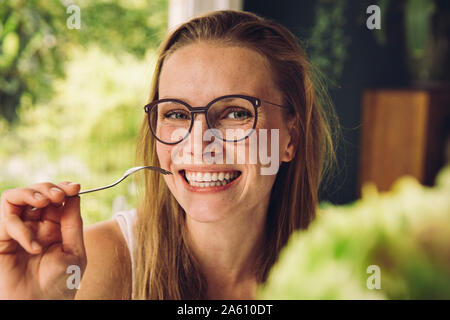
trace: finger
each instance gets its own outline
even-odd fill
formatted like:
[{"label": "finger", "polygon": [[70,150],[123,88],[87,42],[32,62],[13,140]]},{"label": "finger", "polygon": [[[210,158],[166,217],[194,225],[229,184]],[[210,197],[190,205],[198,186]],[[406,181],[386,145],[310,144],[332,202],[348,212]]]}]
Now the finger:
[{"label": "finger", "polygon": [[80,191],[80,184],[72,182],[66,181],[59,183],[58,186],[59,187],[63,190],[64,190],[67,196],[73,196],[77,195]]},{"label": "finger", "polygon": [[10,189],[2,193],[0,201],[1,214],[0,227],[0,241],[5,241],[14,240],[21,245],[24,249],[30,253],[38,253],[41,249],[38,243],[35,243],[32,247],[33,235],[34,235],[33,231],[26,226],[20,218],[20,216],[25,206],[30,205],[37,207],[44,207],[49,203],[49,199],[34,190],[27,188],[19,188],[17,189]]},{"label": "finger", "polygon": [[51,201],[45,195],[33,189],[29,188],[20,188],[14,189],[7,190],[2,193],[1,200],[1,210],[2,218],[5,218],[9,215],[20,215],[24,209],[25,206],[29,205],[38,208],[42,208],[48,205]]},{"label": "finger", "polygon": [[50,200],[52,204],[62,204],[67,196],[65,191],[64,190],[64,189],[57,185],[49,182],[43,182],[45,183],[41,183],[33,185],[30,188],[35,190],[41,193],[46,196]]},{"label": "finger", "polygon": [[60,217],[60,213],[58,209],[63,207],[63,203],[56,204],[52,203],[47,206],[48,207],[42,208],[37,208],[30,206],[26,206],[24,210],[21,215],[22,221],[40,221],[49,220],[55,223],[59,223]]},{"label": "finger", "polygon": [[7,234],[14,240],[18,242],[26,251],[32,254],[39,254],[42,248],[40,244],[34,239],[34,235],[31,229],[26,227],[22,220],[16,215],[9,215],[5,220],[5,226]]},{"label": "finger", "polygon": [[27,206],[21,216],[22,220],[27,221],[31,221],[48,220],[59,224],[61,211],[57,208],[62,208],[63,204],[67,197],[78,193],[81,185],[67,181],[66,182],[62,182],[57,185],[49,182],[41,183],[33,185],[31,189],[38,191],[50,199],[51,203],[43,210],[45,208],[38,208],[30,206]]},{"label": "finger", "polygon": [[[42,221],[48,220],[55,223],[60,223],[61,218],[61,214],[64,209],[64,202],[59,203],[54,203],[50,206],[49,206],[42,212],[41,217]],[[77,195],[80,189],[80,185],[76,183],[72,183],[67,181],[66,182],[62,182],[57,185],[66,193],[66,197],[63,201],[67,201],[68,197],[73,197],[71,196]]]},{"label": "finger", "polygon": [[41,213],[42,209],[40,208],[34,208],[30,206],[26,206],[20,217],[24,221],[39,221],[41,218]]},{"label": "finger", "polygon": [[[61,232],[61,228],[59,223],[55,223],[46,221],[40,223],[38,228],[35,229],[35,236],[40,245],[44,248],[48,248],[52,245],[57,243],[60,244],[62,243]],[[33,223],[24,223],[33,229]]]},{"label": "finger", "polygon": [[61,216],[62,212],[64,209],[64,204],[53,204],[45,208],[40,215],[40,220],[43,221],[50,221],[57,224],[60,224]]},{"label": "finger", "polygon": [[84,254],[83,229],[83,224],[80,212],[80,196],[73,196],[75,197],[68,198],[65,204],[62,212],[60,221],[61,227],[61,231],[63,251],[77,255]]}]

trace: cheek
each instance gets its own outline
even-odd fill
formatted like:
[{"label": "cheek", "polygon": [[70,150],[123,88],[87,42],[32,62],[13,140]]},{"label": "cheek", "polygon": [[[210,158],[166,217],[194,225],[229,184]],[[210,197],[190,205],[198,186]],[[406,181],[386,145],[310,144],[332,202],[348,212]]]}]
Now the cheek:
[{"label": "cheek", "polygon": [[276,178],[276,174],[261,174],[261,166],[247,166],[247,175],[245,180],[243,186],[241,193],[243,200],[239,202],[241,206],[243,203],[249,207],[255,207],[264,202],[270,198],[271,191],[274,184]]},{"label": "cheek", "polygon": [[[264,137],[264,128],[266,133],[267,139],[263,139],[261,147],[268,151],[270,155],[272,151],[276,152],[280,155],[282,154],[284,149],[287,147],[289,140],[289,135],[288,131],[281,114],[279,113],[275,113],[268,115],[263,115],[260,122],[258,118],[258,124],[257,129],[263,129],[261,133]],[[257,137],[260,138],[260,136]]]},{"label": "cheek", "polygon": [[157,143],[156,150],[160,165],[165,168],[170,168],[171,154],[171,152],[173,148],[173,146],[161,144],[162,143]]}]

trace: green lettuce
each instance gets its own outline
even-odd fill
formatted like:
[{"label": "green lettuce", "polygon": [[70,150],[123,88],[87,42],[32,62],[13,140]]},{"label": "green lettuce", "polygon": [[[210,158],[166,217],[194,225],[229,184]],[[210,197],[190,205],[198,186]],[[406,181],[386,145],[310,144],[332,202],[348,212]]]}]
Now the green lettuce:
[{"label": "green lettuce", "polygon": [[318,216],[306,231],[298,231],[293,234],[270,273],[267,282],[259,288],[257,297],[261,299],[450,299],[450,167],[445,167],[439,174],[434,187],[423,186],[411,177],[400,178],[388,193],[379,193],[373,184],[364,185],[361,199],[349,205],[339,206],[324,203],[318,211]]}]

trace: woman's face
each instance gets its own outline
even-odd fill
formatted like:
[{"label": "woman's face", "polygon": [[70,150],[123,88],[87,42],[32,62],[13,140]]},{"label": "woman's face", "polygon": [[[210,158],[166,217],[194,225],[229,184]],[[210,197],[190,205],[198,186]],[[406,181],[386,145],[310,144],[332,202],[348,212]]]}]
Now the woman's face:
[{"label": "woman's face", "polygon": [[[250,138],[237,142],[223,142],[213,150],[206,148],[212,141],[203,141],[202,136],[208,128],[204,114],[195,114],[194,125],[190,135],[183,141],[176,145],[167,145],[157,141],[157,153],[161,167],[171,171],[174,175],[164,176],[167,185],[190,219],[205,222],[212,222],[229,218],[237,215],[241,218],[251,218],[251,214],[245,215],[245,212],[258,212],[258,207],[267,205],[276,176],[276,171],[271,174],[262,174],[262,168],[272,166],[278,167],[281,161],[291,161],[295,149],[290,139],[289,131],[283,119],[281,108],[263,102],[259,108],[256,129],[252,134],[257,138],[257,161],[249,161],[250,147]],[[159,99],[174,98],[184,101],[193,107],[206,106],[209,102],[218,97],[231,94],[241,94],[255,97],[278,104],[282,104],[280,92],[274,86],[271,73],[264,58],[253,50],[236,46],[222,46],[215,42],[201,42],[179,48],[165,59],[161,72],[159,82]],[[222,164],[208,164],[203,157],[212,156],[218,158],[219,153],[224,160]],[[262,161],[259,155],[260,151],[268,155],[275,164]],[[259,133],[263,129],[267,129],[267,141],[260,141]],[[279,129],[278,139],[275,133],[272,129]],[[277,156],[270,154],[274,149]],[[178,161],[174,161],[176,152]]]}]

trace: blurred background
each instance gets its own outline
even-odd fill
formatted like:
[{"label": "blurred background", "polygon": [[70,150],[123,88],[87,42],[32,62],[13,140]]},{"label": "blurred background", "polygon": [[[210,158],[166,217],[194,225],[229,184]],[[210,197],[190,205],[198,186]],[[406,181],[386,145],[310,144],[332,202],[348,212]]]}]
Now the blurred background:
[{"label": "blurred background", "polygon": [[[57,182],[68,180],[80,183],[83,189],[96,188],[116,181],[126,170],[134,165],[135,144],[152,78],[156,49],[167,32],[168,18],[168,2],[164,0],[141,1],[117,0],[62,1],[56,0],[1,0],[0,8],[0,192],[8,188],[25,186],[43,181]],[[81,203],[84,222],[88,224],[107,219],[116,211],[132,208],[136,205],[135,191],[132,179],[128,179],[116,187],[92,196],[86,195]]]},{"label": "blurred background", "polygon": [[[257,0],[0,0],[0,191],[44,181],[76,181],[85,189],[98,187],[116,181],[128,167],[134,166],[134,155],[137,133],[143,117],[154,66],[156,50],[167,31],[193,16],[212,10],[231,9],[250,11],[282,23],[297,35],[311,60],[322,71],[341,122],[343,137],[338,146],[338,165],[330,183],[322,190],[321,201],[336,204],[350,204],[360,197],[362,184],[372,181],[379,190],[389,190],[393,182],[403,175],[411,175],[424,184],[433,186],[437,172],[449,161],[449,91],[450,73],[449,62],[450,2],[446,0],[380,0],[376,1],[324,0],[279,1]],[[87,224],[107,219],[116,211],[132,208],[136,205],[135,188],[131,178],[116,187],[96,194],[83,196],[82,213]],[[381,10],[381,29],[369,30],[365,24],[369,16],[365,9],[372,4],[377,4]]]}]

